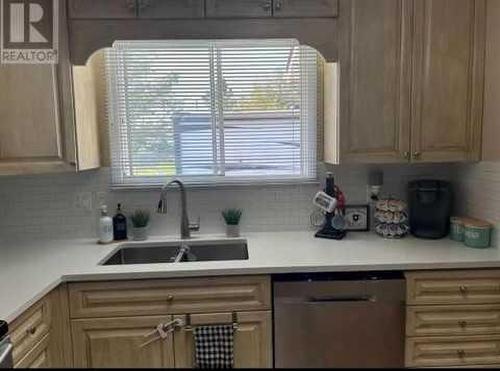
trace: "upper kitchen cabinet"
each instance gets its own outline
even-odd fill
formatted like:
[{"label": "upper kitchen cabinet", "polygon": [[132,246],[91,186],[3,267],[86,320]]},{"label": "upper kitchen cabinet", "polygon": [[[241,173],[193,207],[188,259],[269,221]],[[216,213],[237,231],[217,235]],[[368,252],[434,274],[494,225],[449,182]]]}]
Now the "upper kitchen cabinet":
[{"label": "upper kitchen cabinet", "polygon": [[2,65],[0,71],[0,174],[32,173],[70,169],[74,163],[74,153],[68,153],[64,147],[65,131],[70,128],[65,128],[60,119],[59,103],[57,85],[57,72],[55,66],[43,65]]},{"label": "upper kitchen cabinet", "polygon": [[338,0],[274,0],[273,5],[273,13],[274,17],[292,18],[295,17],[299,18],[310,17],[316,17],[323,18],[336,17],[338,14]]},{"label": "upper kitchen cabinet", "polygon": [[135,18],[137,14],[137,0],[68,0],[68,7],[69,17],[75,19],[126,19]]},{"label": "upper kitchen cabinet", "polygon": [[206,14],[207,18],[263,18],[272,16],[272,0],[206,0]]},{"label": "upper kitchen cabinet", "polygon": [[206,14],[208,18],[264,18],[272,16],[278,18],[335,18],[338,14],[338,0],[261,0],[257,1],[253,0],[206,0]]},{"label": "upper kitchen cabinet", "polygon": [[89,109],[91,102],[85,102],[79,99],[75,104],[74,95],[78,95],[78,90],[86,90],[82,81],[73,79],[72,68],[69,62],[65,15],[64,2],[59,2],[62,6],[60,26],[59,61],[58,65],[0,65],[0,175],[31,174],[83,170],[99,167],[99,151],[94,128],[90,123],[96,123],[96,118],[91,116]]},{"label": "upper kitchen cabinet", "polygon": [[134,19],[138,18],[151,19],[189,19],[202,18],[204,14],[204,0],[69,0],[69,15],[71,19]]},{"label": "upper kitchen cabinet", "polygon": [[341,2],[339,54],[341,80],[339,141],[341,162],[397,162],[406,161],[405,156],[409,151],[409,133],[410,57],[411,9],[410,2],[405,0],[346,0]]},{"label": "upper kitchen cabinet", "polygon": [[[335,159],[325,154],[325,161],[350,163],[445,162],[478,160],[480,155],[482,118],[483,67],[485,35],[485,0],[424,0],[420,1],[402,0],[341,0],[340,5],[339,32],[339,58],[341,73],[339,135],[339,149]],[[325,138],[325,145],[332,142]]]},{"label": "upper kitchen cabinet", "polygon": [[412,160],[420,162],[435,162],[479,160],[482,134],[482,110],[483,96],[486,10],[484,0],[421,0],[415,2],[414,64],[412,131]]},{"label": "upper kitchen cabinet", "polygon": [[138,7],[138,14],[139,18],[152,19],[190,19],[203,18],[204,14],[204,4],[203,0],[139,0]]}]

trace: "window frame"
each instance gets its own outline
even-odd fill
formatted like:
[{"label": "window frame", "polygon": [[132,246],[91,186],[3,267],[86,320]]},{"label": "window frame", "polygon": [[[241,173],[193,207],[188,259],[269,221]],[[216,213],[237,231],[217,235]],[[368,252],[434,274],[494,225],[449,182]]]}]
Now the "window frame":
[{"label": "window frame", "polygon": [[[123,147],[120,131],[127,126],[117,109],[108,109],[110,125],[110,138],[120,138],[110,140],[112,172],[119,168],[121,182],[111,181],[111,188],[116,189],[157,189],[170,180],[176,178],[181,178],[187,186],[192,187],[207,188],[233,186],[276,185],[311,184],[319,184],[317,164],[320,156],[318,156],[320,130],[319,125],[322,105],[321,76],[321,61],[318,55],[313,77],[310,72],[304,72],[301,64],[301,79],[314,79],[315,97],[315,110],[300,110],[301,126],[306,119],[309,127],[305,130],[301,128],[301,167],[312,167],[306,170],[302,170],[301,175],[257,176],[227,176],[218,174],[210,175],[197,175],[147,176],[127,176],[121,163],[116,167],[114,158],[116,147],[120,146],[120,151],[130,151],[130,139],[127,146]],[[124,91],[120,91],[120,86],[116,82],[117,76],[120,72],[115,68],[111,73],[107,72],[107,78],[108,96],[116,97],[125,95]],[[216,123],[217,129],[223,132],[227,116],[223,110],[217,114],[223,119]],[[220,57],[215,67],[221,69]],[[234,44],[238,44],[239,40],[231,40]],[[156,178],[158,182],[151,182],[151,178]],[[266,42],[272,41],[279,42],[283,40],[266,40]],[[303,116],[314,114],[312,118]],[[210,83],[220,84],[219,80]],[[222,89],[216,89],[220,95]],[[133,165],[133,161],[129,161],[129,166]],[[248,43],[263,41],[255,40]],[[273,111],[266,111],[270,115]],[[225,39],[223,43],[229,43]],[[222,76],[219,70],[218,76]],[[307,134],[310,138],[304,138]],[[313,159],[307,159],[312,155]],[[263,114],[258,112],[254,114]]]}]

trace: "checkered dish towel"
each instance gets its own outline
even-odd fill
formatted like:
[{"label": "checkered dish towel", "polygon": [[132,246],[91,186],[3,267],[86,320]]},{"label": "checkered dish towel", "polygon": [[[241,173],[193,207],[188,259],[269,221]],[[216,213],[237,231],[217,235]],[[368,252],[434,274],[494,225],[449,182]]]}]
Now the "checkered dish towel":
[{"label": "checkered dish towel", "polygon": [[234,329],[232,324],[230,325],[198,326],[194,329],[195,347],[195,352],[196,368],[233,368],[234,358],[233,350],[234,334]]}]

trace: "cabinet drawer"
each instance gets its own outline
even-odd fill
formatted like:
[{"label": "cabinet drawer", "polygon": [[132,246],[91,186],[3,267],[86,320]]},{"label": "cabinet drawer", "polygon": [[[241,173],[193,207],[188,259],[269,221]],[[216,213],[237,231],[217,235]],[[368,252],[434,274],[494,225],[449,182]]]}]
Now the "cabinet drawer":
[{"label": "cabinet drawer", "polygon": [[51,326],[50,300],[46,299],[42,299],[24,313],[11,324],[10,336],[14,347],[13,350],[14,365],[18,362],[39,342],[47,335]]},{"label": "cabinet drawer", "polygon": [[488,335],[486,336],[467,336],[407,338],[405,355],[407,367],[423,367],[427,366],[431,367],[473,365],[500,364],[500,335]]},{"label": "cabinet drawer", "polygon": [[25,357],[20,360],[15,366],[15,368],[47,368],[51,367],[52,363],[50,359],[49,343],[50,333],[49,333],[43,337],[41,341],[37,344],[27,353]]},{"label": "cabinet drawer", "polygon": [[109,317],[139,315],[170,314],[185,313],[207,313],[220,311],[259,310],[270,308],[270,282],[269,277],[263,276],[220,278],[222,277],[155,280],[121,281],[74,283],[69,285],[70,313],[72,318]]},{"label": "cabinet drawer", "polygon": [[456,271],[434,272],[410,272],[406,274],[407,282],[407,304],[411,305],[430,304],[477,304],[500,303],[500,270],[480,270],[478,271]]},{"label": "cabinet drawer", "polygon": [[264,18],[272,16],[272,0],[206,0],[206,18]]},{"label": "cabinet drawer", "polygon": [[274,8],[273,13],[274,17],[291,18],[304,18],[308,17],[331,18],[338,17],[338,0],[274,0]]},{"label": "cabinet drawer", "polygon": [[104,1],[100,0],[68,0],[68,9],[69,17],[73,19],[127,19],[136,18],[137,4],[136,0],[108,0]]},{"label": "cabinet drawer", "polygon": [[407,307],[406,330],[407,336],[424,336],[471,335],[494,334],[500,334],[500,305],[457,305],[453,306],[413,306]]}]

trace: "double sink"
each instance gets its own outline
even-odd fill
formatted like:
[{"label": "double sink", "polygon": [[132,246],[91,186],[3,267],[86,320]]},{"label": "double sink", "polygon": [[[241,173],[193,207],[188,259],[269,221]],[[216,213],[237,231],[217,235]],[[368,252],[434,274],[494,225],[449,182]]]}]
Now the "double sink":
[{"label": "double sink", "polygon": [[173,263],[213,261],[248,260],[248,250],[246,240],[240,239],[238,240],[191,240],[171,242],[129,243],[123,244],[99,265],[117,265],[140,264]]}]

